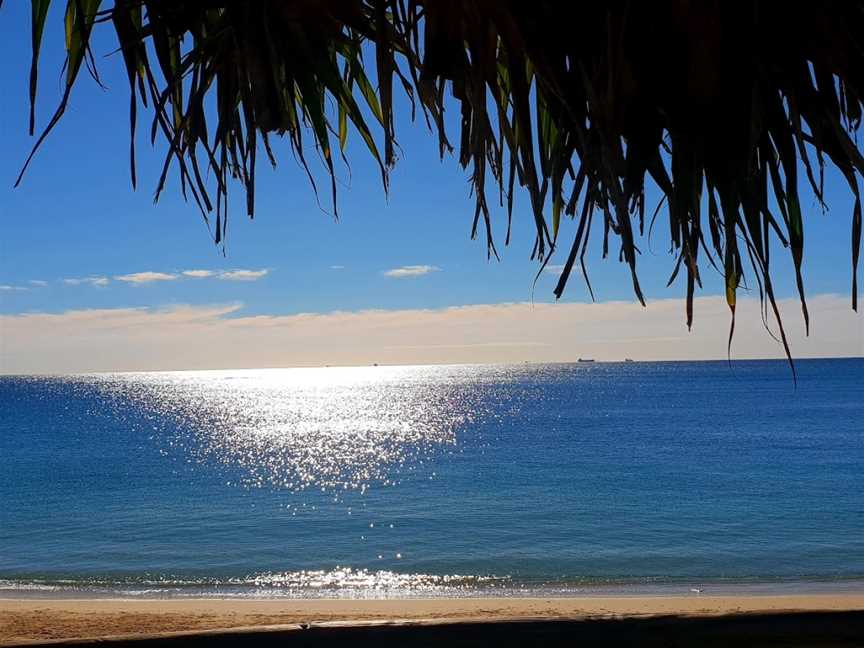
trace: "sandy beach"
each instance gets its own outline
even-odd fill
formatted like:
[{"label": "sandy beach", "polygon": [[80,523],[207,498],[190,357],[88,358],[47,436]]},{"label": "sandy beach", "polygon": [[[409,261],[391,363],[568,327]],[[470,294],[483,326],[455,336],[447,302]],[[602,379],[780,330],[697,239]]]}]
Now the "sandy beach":
[{"label": "sandy beach", "polygon": [[343,622],[473,621],[496,621],[538,619],[642,618],[661,615],[702,616],[790,612],[864,611],[864,594],[813,595],[747,596],[638,597],[437,599],[409,600],[247,600],[171,599],[149,600],[93,599],[0,599],[0,645],[63,639],[202,631],[215,629]]}]

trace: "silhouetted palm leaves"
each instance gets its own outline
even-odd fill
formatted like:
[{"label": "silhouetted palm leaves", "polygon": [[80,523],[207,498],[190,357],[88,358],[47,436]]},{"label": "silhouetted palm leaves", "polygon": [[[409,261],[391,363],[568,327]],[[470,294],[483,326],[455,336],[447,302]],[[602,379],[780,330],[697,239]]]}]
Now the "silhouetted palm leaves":
[{"label": "silhouetted palm leaves", "polygon": [[[268,139],[273,133],[286,136],[303,167],[311,144],[329,169],[335,211],[334,148],[344,150],[350,123],[380,168],[384,186],[394,160],[393,87],[402,88],[439,138],[441,155],[452,148],[442,120],[448,90],[461,111],[460,131],[453,140],[460,164],[470,171],[475,201],[474,233],[483,219],[490,254],[495,253],[486,184],[489,179],[511,219],[515,183],[527,192],[536,229],[535,256],[545,263],[556,246],[562,215],[578,223],[555,293],[559,297],[577,263],[587,282],[584,260],[592,225],[604,228],[604,257],[614,233],[620,245],[618,258],[629,266],[635,295],[644,302],[637,275],[637,234],[645,233],[645,176],[659,187],[665,199],[671,248],[677,259],[669,284],[683,268],[687,286],[687,324],[691,325],[695,287],[701,283],[699,252],[724,275],[733,328],[737,290],[749,264],[766,308],[773,309],[788,354],[770,275],[770,241],[778,241],[791,251],[805,322],[808,318],[801,275],[804,241],[798,170],[821,201],[825,159],[839,168],[855,198],[852,220],[852,305],[857,308],[856,272],[861,236],[861,204],[856,177],[864,172],[864,160],[853,137],[861,122],[864,87],[864,1],[844,0],[797,3],[768,0],[634,1],[560,2],[544,0],[239,0],[188,2],[169,0],[119,0],[108,10],[97,0],[66,0],[67,91],[46,133],[61,115],[82,65],[94,68],[88,46],[92,30],[109,21],[117,32],[131,90],[132,180],[135,184],[134,139],[138,101],[152,110],[151,138],[163,137],[170,145],[157,189],[157,197],[172,166],[206,217],[215,210],[215,241],[225,236],[229,176],[243,181],[250,217],[254,212],[255,166],[260,148],[275,165]],[[33,0],[33,48],[31,103],[35,98],[38,56],[49,0]],[[363,57],[374,54],[375,86],[367,73],[374,64]],[[215,193],[204,180],[208,169],[215,178]],[[375,140],[383,133],[383,154]]]}]

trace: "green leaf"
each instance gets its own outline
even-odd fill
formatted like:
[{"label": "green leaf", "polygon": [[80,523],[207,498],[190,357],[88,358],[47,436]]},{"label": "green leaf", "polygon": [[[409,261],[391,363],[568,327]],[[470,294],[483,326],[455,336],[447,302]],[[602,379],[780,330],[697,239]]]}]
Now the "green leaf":
[{"label": "green leaf", "polygon": [[340,145],[340,149],[344,152],[346,147],[348,133],[347,120],[347,112],[343,103],[340,102],[338,110],[338,136]]},{"label": "green leaf", "polygon": [[31,136],[35,133],[35,108],[37,88],[38,68],[38,64],[44,27],[45,22],[50,4],[50,0],[32,0],[32,52],[29,89],[30,106],[29,127],[29,132]]}]

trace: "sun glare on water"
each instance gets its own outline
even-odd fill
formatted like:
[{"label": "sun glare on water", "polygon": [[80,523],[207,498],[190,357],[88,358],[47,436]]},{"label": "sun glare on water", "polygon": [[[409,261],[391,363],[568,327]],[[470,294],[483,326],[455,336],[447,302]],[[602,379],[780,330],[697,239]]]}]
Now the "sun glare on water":
[{"label": "sun glare on water", "polygon": [[463,388],[466,380],[473,382],[483,373],[475,367],[354,367],[336,368],[110,374],[89,377],[102,392],[111,395],[117,409],[133,404],[154,421],[154,433],[165,446],[165,452],[180,450],[195,460],[240,467],[244,485],[301,490],[313,487],[329,490],[366,490],[372,483],[387,483],[402,471],[411,468],[431,453],[454,448],[457,430],[479,414]]}]

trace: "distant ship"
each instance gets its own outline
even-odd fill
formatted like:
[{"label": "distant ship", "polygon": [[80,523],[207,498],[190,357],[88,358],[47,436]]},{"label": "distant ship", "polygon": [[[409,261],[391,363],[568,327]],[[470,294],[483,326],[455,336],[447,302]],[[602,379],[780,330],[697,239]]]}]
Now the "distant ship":
[{"label": "distant ship", "polygon": [[625,358],[624,362],[634,362],[634,360],[630,358]]},{"label": "distant ship", "polygon": [[590,358],[583,358],[579,357],[577,361],[580,363],[590,363],[595,362],[595,360]]}]

